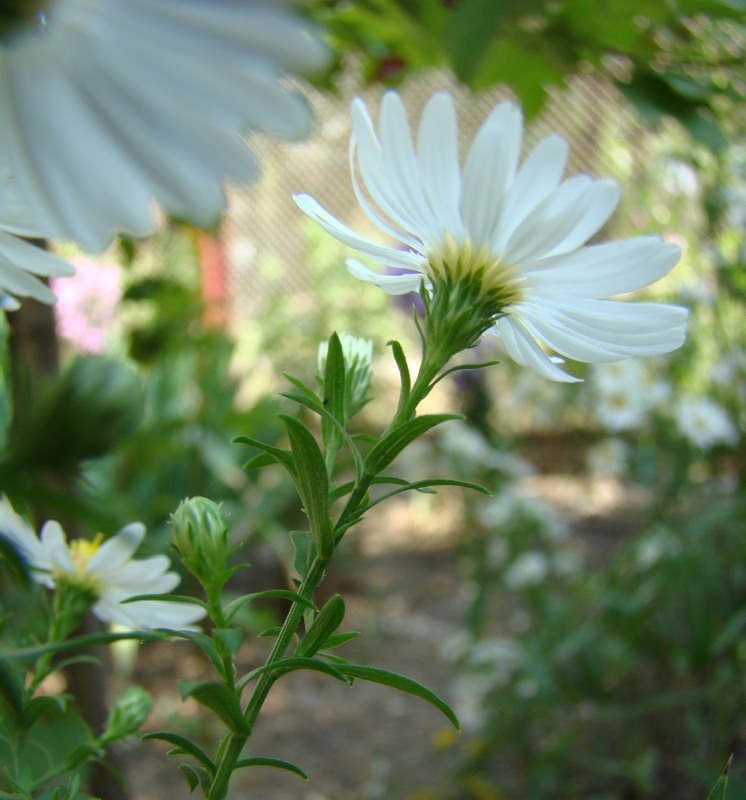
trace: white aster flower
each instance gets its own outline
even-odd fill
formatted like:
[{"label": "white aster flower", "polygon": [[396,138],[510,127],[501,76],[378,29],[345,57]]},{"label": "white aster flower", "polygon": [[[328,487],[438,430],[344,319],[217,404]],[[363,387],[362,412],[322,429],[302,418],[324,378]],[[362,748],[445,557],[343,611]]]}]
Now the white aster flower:
[{"label": "white aster flower", "polygon": [[118,230],[140,236],[154,231],[154,204],[159,203],[169,214],[203,226],[214,224],[225,204],[223,181],[245,182],[256,178],[257,166],[240,135],[250,129],[290,139],[306,134],[311,119],[307,104],[282,83],[283,76],[317,69],[326,61],[326,50],[310,29],[291,13],[290,0],[41,0],[30,5],[19,26],[0,28],[0,104],[4,111],[0,126],[0,219],[14,233],[73,239],[93,252],[103,249]]},{"label": "white aster flower", "polygon": [[681,398],[674,410],[675,421],[680,432],[693,444],[704,449],[708,449],[719,444],[736,445],[741,435],[725,409],[712,399],[708,397],[692,398]]},{"label": "white aster flower", "polygon": [[180,578],[175,572],[169,571],[170,563],[166,556],[160,555],[144,559],[131,558],[145,536],[145,527],[138,523],[129,524],[105,542],[101,534],[92,540],[76,539],[69,544],[60,525],[55,521],[46,522],[39,537],[25,520],[15,512],[7,499],[0,497],[0,532],[18,551],[27,564],[35,580],[52,589],[60,582],[76,585],[95,594],[96,600],[91,610],[104,622],[118,624],[131,629],[175,628],[180,629],[191,628],[206,612],[199,606],[191,603],[148,600],[123,603],[136,595],[169,593],[178,585]]},{"label": "white aster flower", "polygon": [[[40,247],[24,241],[2,230],[0,222],[0,308],[7,310],[16,310],[20,307],[17,297],[32,297],[40,302],[51,303],[55,301],[54,292],[39,278],[48,276],[59,277],[74,275],[75,269],[62,259]],[[3,213],[0,208],[0,220]]]},{"label": "white aster flower", "polygon": [[587,454],[586,461],[589,471],[595,475],[608,475],[619,478],[626,472],[629,459],[629,445],[624,440],[617,438],[606,438],[590,448]]},{"label": "white aster flower", "polygon": [[476,135],[462,169],[459,164],[457,125],[453,102],[448,93],[436,93],[426,105],[414,144],[402,102],[396,92],[387,92],[382,100],[378,133],[362,100],[353,101],[350,156],[355,194],[369,219],[406,249],[375,243],[343,225],[306,194],[295,197],[298,206],[334,237],[389,268],[408,270],[405,274],[381,274],[353,259],[347,263],[352,274],[394,295],[418,290],[423,280],[430,285],[470,277],[481,281],[481,293],[495,302],[494,328],[511,358],[553,380],[571,382],[578,379],[565,373],[541,345],[563,357],[593,363],[667,352],[683,344],[687,310],[672,305],[613,301],[605,298],[645,287],[663,277],[679,260],[680,248],[651,236],[591,246],[585,243],[605,225],[618,203],[619,191],[615,182],[582,175],[562,181],[568,153],[567,142],[557,135],[542,140],[519,167],[523,123],[520,108],[507,101],[495,107]]},{"label": "white aster flower", "polygon": [[504,577],[506,585],[513,589],[518,589],[535,586],[543,583],[549,574],[550,564],[545,554],[539,551],[526,551],[518,556],[506,571]]}]

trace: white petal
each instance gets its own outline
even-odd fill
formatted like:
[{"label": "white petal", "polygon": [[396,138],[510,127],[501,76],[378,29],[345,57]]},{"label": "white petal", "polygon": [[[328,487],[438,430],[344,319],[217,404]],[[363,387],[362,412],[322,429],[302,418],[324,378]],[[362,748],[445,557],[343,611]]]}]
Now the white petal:
[{"label": "white petal", "polygon": [[295,195],[293,199],[299,207],[337,240],[375,259],[407,269],[418,270],[423,261],[422,255],[404,251],[378,244],[367,239],[337,220],[318,204],[316,200],[308,195]]},{"label": "white petal", "polygon": [[601,298],[629,292],[651,285],[668,273],[679,260],[681,252],[677,245],[668,243],[655,236],[648,236],[628,240],[589,246],[567,254],[541,260],[531,264],[523,264],[521,274],[532,286],[545,287],[547,291],[587,298]]},{"label": "white petal", "polygon": [[490,244],[495,234],[503,207],[506,191],[514,178],[520,152],[522,132],[522,115],[520,109],[512,103],[504,102],[496,107],[479,130],[472,144],[464,169],[461,190],[460,212],[472,243],[476,249]]},{"label": "white petal", "polygon": [[[5,496],[0,496],[0,536],[5,537],[19,551],[26,562],[37,571],[48,572],[50,568],[50,562],[48,554],[34,530],[26,520],[15,512],[9,500]],[[33,573],[36,580],[45,581],[47,576]]]},{"label": "white petal", "polygon": [[42,526],[40,538],[48,557],[50,569],[59,570],[65,572],[74,572],[74,566],[68,544],[67,544],[65,535],[59,523],[55,521],[48,521]]},{"label": "white petal", "polygon": [[507,242],[505,252],[506,262],[513,264],[536,260],[569,251],[581,245],[603,225],[611,214],[619,198],[619,191],[614,181],[606,180],[595,181],[587,176],[576,176],[563,183],[559,188],[524,219]]},{"label": "white petal", "polygon": [[130,560],[141,543],[145,535],[145,527],[140,523],[132,523],[123,528],[116,534],[104,542],[92,556],[88,564],[89,571],[113,570]]},{"label": "white petal", "polygon": [[558,135],[552,135],[542,140],[533,150],[521,166],[508,192],[494,241],[493,247],[496,252],[502,252],[508,240],[525,217],[552,194],[559,187],[567,162],[569,147],[565,139]]},{"label": "white petal", "polygon": [[558,367],[539,346],[535,339],[520,320],[511,314],[498,320],[497,329],[501,340],[509,356],[520,365],[528,367],[549,380],[561,382],[577,382],[581,380],[566,373]]},{"label": "white petal", "polygon": [[431,97],[424,109],[418,132],[417,154],[420,182],[430,207],[435,211],[444,229],[458,242],[465,236],[459,210],[459,200],[461,192],[457,125],[456,116],[451,96],[445,92],[438,92]]},{"label": "white petal", "polygon": [[389,294],[400,295],[418,291],[425,277],[420,273],[407,273],[399,275],[387,275],[376,272],[355,259],[347,259],[348,271],[356,277],[381,289]]},{"label": "white petal", "polygon": [[104,597],[99,599],[93,608],[93,612],[101,619],[106,622],[118,624],[134,630],[147,630],[157,628],[169,628],[182,630],[194,628],[193,623],[205,616],[205,611],[199,605],[178,602],[158,601],[139,601],[128,604],[121,604]]}]

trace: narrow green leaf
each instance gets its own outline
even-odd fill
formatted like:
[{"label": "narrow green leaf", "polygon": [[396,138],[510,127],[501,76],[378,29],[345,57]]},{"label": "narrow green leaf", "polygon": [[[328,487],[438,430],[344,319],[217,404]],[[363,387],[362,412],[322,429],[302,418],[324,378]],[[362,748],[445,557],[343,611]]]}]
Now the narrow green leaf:
[{"label": "narrow green leaf", "polygon": [[348,631],[342,632],[334,633],[327,638],[323,645],[323,650],[326,651],[341,646],[360,635],[360,632],[356,631]]},{"label": "narrow green leaf", "polygon": [[313,658],[299,657],[293,657],[271,664],[267,664],[251,671],[240,680],[237,685],[241,689],[255,678],[265,674],[274,674],[279,677],[290,672],[304,669],[321,672],[346,683],[350,683],[341,672],[331,665]]},{"label": "narrow green leaf", "polygon": [[[329,493],[329,501],[330,505],[353,491],[356,485],[356,481],[349,481],[337,487]],[[381,476],[370,481],[371,485],[385,484],[388,485],[393,484],[395,485],[408,486],[410,482],[406,480],[390,476]]]},{"label": "narrow green leaf", "polygon": [[436,385],[446,377],[457,372],[464,371],[473,371],[493,366],[499,365],[501,361],[495,360],[491,361],[472,364],[463,364],[454,366],[442,372],[432,384],[432,387]]},{"label": "narrow green leaf", "polygon": [[401,344],[397,340],[392,340],[387,343],[392,349],[393,356],[400,375],[401,389],[399,403],[399,408],[403,407],[408,403],[411,390],[411,379],[407,361]]},{"label": "narrow green leaf", "polygon": [[177,638],[182,638],[191,642],[201,649],[206,654],[220,676],[225,678],[223,660],[215,647],[215,643],[211,637],[200,632],[192,631],[173,631],[172,634]]},{"label": "narrow green leaf", "polygon": [[336,631],[343,621],[345,612],[345,605],[341,595],[334,595],[324,606],[318,614],[298,646],[296,652],[299,657],[310,657],[325,646],[326,641]]},{"label": "narrow green leaf", "polygon": [[278,636],[282,630],[282,626],[274,626],[261,631],[258,635],[259,638],[264,638]]},{"label": "narrow green leaf", "polygon": [[318,610],[316,605],[310,600],[295,592],[288,590],[279,589],[275,590],[268,590],[249,594],[238,598],[230,603],[225,607],[224,612],[227,620],[230,621],[240,609],[240,608],[256,599],[269,598],[275,598],[284,599],[298,603],[314,610]]},{"label": "narrow green leaf", "polygon": [[492,493],[486,488],[474,483],[449,479],[427,479],[421,481],[413,482],[390,491],[384,494],[368,503],[362,511],[366,512],[376,505],[392,497],[407,491],[418,491],[422,492],[434,486],[453,486],[475,490],[490,497]]},{"label": "narrow green leaf", "polygon": [[391,687],[418,697],[430,703],[441,711],[458,730],[461,730],[457,717],[448,704],[431,691],[415,681],[400,674],[377,668],[348,664],[340,664],[336,667],[341,674],[353,679],[357,678]]},{"label": "narrow green leaf", "polygon": [[290,536],[294,551],[293,566],[297,573],[304,579],[316,555],[316,545],[309,531],[290,531]]},{"label": "narrow green leaf", "polygon": [[721,775],[712,790],[708,796],[707,800],[725,800],[726,796],[729,773],[733,759],[733,755],[731,755]]},{"label": "narrow green leaf", "polygon": [[313,390],[300,380],[293,376],[287,373],[282,373],[284,377],[304,395],[313,400],[319,401],[319,397]]},{"label": "narrow green leaf", "polygon": [[40,695],[33,698],[25,705],[20,722],[20,726],[25,730],[29,730],[42,715],[49,713],[63,713],[66,709],[69,695]]},{"label": "narrow green leaf", "polygon": [[344,355],[339,337],[335,331],[329,339],[324,375],[324,389],[323,406],[338,424],[333,424],[326,415],[322,417],[322,436],[327,448],[336,451],[341,446],[342,440],[339,427],[343,429],[347,419],[347,412],[345,398],[345,372]]},{"label": "narrow green leaf", "polygon": [[206,798],[210,788],[211,779],[208,773],[203,769],[187,764],[182,764],[178,767],[187,781],[191,794],[199,786]]},{"label": "narrow green leaf", "polygon": [[0,531],[0,561],[5,560],[10,566],[15,574],[24,585],[30,586],[32,581],[28,565],[17,548],[15,548],[9,539],[2,535],[2,531]]},{"label": "narrow green leaf", "polygon": [[323,557],[329,557],[334,551],[334,541],[328,509],[328,497],[329,487],[324,457],[313,435],[299,420],[284,414],[278,415],[285,425],[291,445],[291,449],[295,467],[295,480],[306,515],[309,519],[318,554]]},{"label": "narrow green leaf", "polygon": [[163,631],[138,631],[134,632],[113,633],[103,632],[75,637],[57,643],[30,646],[11,650],[0,650],[0,658],[10,661],[17,660],[33,660],[44,654],[61,652],[101,644],[106,644],[116,641],[134,639],[141,641],[161,641],[169,639],[169,635]]},{"label": "narrow green leaf", "polygon": [[223,720],[232,732],[244,735],[247,731],[246,724],[237,697],[229,687],[223,684],[214,682],[193,682],[181,680],[178,682],[180,694],[183,700],[190,697],[213,711],[219,718]]},{"label": "narrow green leaf", "polygon": [[366,473],[376,475],[392,463],[398,454],[407,447],[410,443],[437,426],[447,421],[463,419],[462,415],[450,414],[440,414],[436,415],[424,415],[408,421],[396,427],[383,437],[371,450],[366,460]]},{"label": "narrow green leaf", "polygon": [[204,601],[196,597],[188,595],[162,594],[153,593],[155,594],[144,594],[132,596],[118,602],[125,604],[147,600],[153,600],[169,602],[180,602],[198,605],[204,609],[209,610],[208,604]]},{"label": "narrow green leaf", "polygon": [[316,413],[331,426],[338,430],[340,436],[347,445],[352,455],[356,468],[356,472],[359,479],[363,471],[363,460],[358,448],[356,446],[353,439],[342,424],[338,421],[328,409],[317,401],[311,400],[303,396],[292,393],[283,393],[282,396],[308,408]]},{"label": "narrow green leaf", "polygon": [[192,756],[206,768],[211,776],[214,776],[216,769],[215,765],[209,757],[197,744],[183,736],[174,733],[166,732],[154,732],[145,734],[141,738],[144,740],[155,739],[164,741],[170,744],[175,745],[175,749],[169,751],[169,754],[187,754]]},{"label": "narrow green leaf", "polygon": [[295,473],[294,461],[290,453],[282,449],[270,445],[250,437],[241,435],[233,439],[234,443],[246,444],[260,450],[265,454],[272,457],[276,462],[280,464],[294,477]]},{"label": "narrow green leaf", "polygon": [[6,660],[0,660],[0,697],[6,704],[16,718],[19,718],[23,714],[24,697],[23,684],[20,677]]},{"label": "narrow green leaf", "polygon": [[248,461],[243,464],[243,469],[246,470],[257,469],[276,464],[277,460],[274,456],[267,453],[259,453]]},{"label": "narrow green leaf", "polygon": [[231,655],[235,658],[243,642],[245,636],[245,632],[238,628],[216,628],[213,632],[213,636],[215,640],[220,642]]},{"label": "narrow green leaf", "polygon": [[246,767],[265,766],[274,767],[292,772],[304,779],[308,779],[307,775],[298,767],[290,762],[274,758],[262,757],[251,757],[253,758],[243,759],[236,763],[235,770]]}]

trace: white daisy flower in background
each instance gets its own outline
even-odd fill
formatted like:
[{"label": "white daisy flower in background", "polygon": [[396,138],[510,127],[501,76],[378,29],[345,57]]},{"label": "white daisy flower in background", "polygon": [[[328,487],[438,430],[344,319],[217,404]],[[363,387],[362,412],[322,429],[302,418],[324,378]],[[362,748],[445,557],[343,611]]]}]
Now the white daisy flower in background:
[{"label": "white daisy flower in background", "polygon": [[607,222],[621,195],[615,182],[582,175],[562,181],[568,154],[567,142],[553,135],[539,143],[519,168],[523,123],[520,108],[507,101],[495,107],[476,135],[462,169],[459,164],[457,122],[452,98],[445,92],[434,94],[425,107],[414,144],[401,98],[393,91],[382,97],[378,133],[362,100],[353,101],[350,153],[353,186],[360,205],[374,224],[407,249],[375,243],[336,220],[308,194],[295,197],[298,206],[335,238],[389,268],[408,270],[405,274],[384,275],[354,260],[347,261],[351,273],[391,294],[408,293],[444,278],[480,277],[483,292],[498,303],[493,326],[511,359],[555,381],[578,381],[559,367],[552,355],[593,363],[672,351],[684,342],[687,310],[666,304],[622,302],[604,299],[648,286],[668,273],[680,257],[679,247],[652,236],[590,246],[585,243]]},{"label": "white daisy flower in background", "polygon": [[160,555],[144,559],[131,558],[145,537],[145,527],[139,523],[131,523],[107,540],[100,534],[92,540],[76,539],[69,543],[59,523],[52,521],[45,522],[39,537],[25,519],[16,513],[7,498],[0,498],[0,536],[4,537],[17,549],[29,568],[33,579],[52,589],[60,582],[76,585],[97,597],[91,611],[103,621],[136,630],[159,628],[189,629],[206,614],[204,609],[192,603],[146,600],[123,603],[129,598],[143,594],[159,594],[171,592],[181,580],[176,573],[169,571],[170,563],[166,556]]},{"label": "white daisy flower in background", "polygon": [[680,433],[696,446],[705,449],[718,445],[735,445],[739,441],[740,435],[739,431],[725,409],[714,400],[708,397],[693,398],[689,397],[679,400],[674,410],[674,418]]},{"label": "white daisy flower in background", "polygon": [[171,215],[204,227],[214,224],[225,206],[224,181],[243,183],[256,179],[259,168],[240,135],[251,129],[284,138],[300,138],[309,131],[311,116],[307,103],[283,84],[283,77],[318,70],[326,61],[328,52],[314,32],[294,15],[288,0],[44,0],[30,3],[21,21],[0,29],[0,164],[0,225],[20,235],[72,239],[90,251],[102,251],[118,231],[142,237],[155,229],[154,205],[158,204]]},{"label": "white daisy flower in background", "polygon": [[630,455],[630,448],[627,442],[621,439],[612,437],[598,442],[589,449],[586,457],[586,461],[589,472],[594,475],[607,475],[619,478],[623,476],[627,468]]}]

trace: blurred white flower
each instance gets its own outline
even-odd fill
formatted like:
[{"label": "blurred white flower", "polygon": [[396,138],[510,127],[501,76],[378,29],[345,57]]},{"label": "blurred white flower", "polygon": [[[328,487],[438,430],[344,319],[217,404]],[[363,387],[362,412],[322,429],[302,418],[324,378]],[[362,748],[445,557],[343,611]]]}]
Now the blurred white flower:
[{"label": "blurred white flower", "polygon": [[544,581],[549,573],[550,564],[545,554],[539,551],[526,551],[515,558],[504,574],[505,584],[512,589],[519,589],[539,585]]},{"label": "blurred white flower", "polygon": [[16,310],[21,306],[17,298],[30,297],[45,303],[55,303],[55,293],[39,278],[49,276],[60,277],[73,275],[75,271],[72,266],[60,258],[42,248],[22,240],[2,230],[2,207],[0,204],[0,309]]},{"label": "blurred white flower", "polygon": [[61,527],[55,520],[46,522],[39,537],[28,523],[16,513],[7,498],[0,498],[0,533],[17,549],[29,568],[34,579],[51,589],[63,581],[93,592],[96,598],[92,611],[104,622],[118,624],[131,629],[173,628],[178,629],[192,628],[194,623],[205,615],[204,609],[192,603],[149,600],[122,603],[135,595],[168,593],[178,585],[180,577],[169,570],[169,558],[161,555],[143,559],[131,558],[145,536],[145,527],[138,523],[131,523],[105,542],[100,534],[92,540],[76,539],[68,543]]},{"label": "blurred white flower", "polygon": [[718,444],[735,445],[740,437],[740,433],[725,409],[712,399],[708,397],[698,398],[681,398],[674,409],[675,421],[680,432],[693,444],[704,449],[708,449]]},{"label": "blurred white flower", "polygon": [[0,104],[5,112],[0,122],[0,221],[16,234],[73,239],[89,250],[102,250],[118,230],[138,236],[154,231],[154,204],[159,203],[167,213],[202,226],[214,225],[225,205],[224,181],[247,182],[257,177],[257,166],[240,135],[250,129],[285,138],[302,137],[310,126],[308,105],[282,82],[285,76],[317,69],[326,61],[327,51],[309,27],[292,14],[289,0],[51,0],[32,6],[22,26],[4,33],[0,42]]},{"label": "blurred white flower", "polygon": [[378,133],[361,99],[352,103],[353,132],[350,149],[354,190],[361,206],[372,222],[406,248],[377,244],[340,223],[307,194],[295,197],[298,206],[334,237],[387,267],[406,270],[406,274],[381,274],[354,260],[347,262],[351,273],[391,294],[407,293],[438,280],[479,280],[482,294],[496,304],[495,329],[511,359],[553,380],[568,382],[579,380],[563,371],[541,345],[563,357],[588,362],[605,362],[627,357],[667,352],[681,346],[685,335],[686,309],[663,304],[619,302],[605,298],[639,289],[661,279],[679,261],[680,249],[653,236],[586,247],[612,214],[620,196],[615,182],[582,175],[562,181],[568,154],[567,142],[557,135],[543,139],[519,168],[523,118],[520,109],[509,101],[496,106],[476,135],[464,165],[460,168],[456,116],[452,98],[445,92],[436,93],[426,105],[414,145],[404,106],[397,93],[388,91],[382,100]]},{"label": "blurred white flower", "polygon": [[606,438],[591,447],[588,451],[586,461],[589,472],[594,475],[609,475],[615,477],[621,477],[626,471],[629,455],[629,445],[624,440],[617,438]]},{"label": "blurred white flower", "polygon": [[612,390],[607,390],[595,401],[593,409],[597,420],[606,429],[613,432],[633,430],[641,427],[646,418],[647,408],[642,397],[639,386],[631,385],[620,385]]}]

